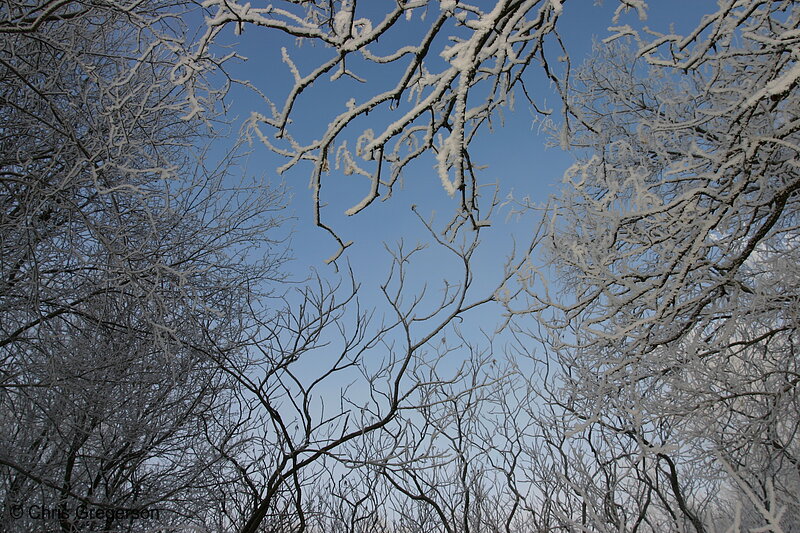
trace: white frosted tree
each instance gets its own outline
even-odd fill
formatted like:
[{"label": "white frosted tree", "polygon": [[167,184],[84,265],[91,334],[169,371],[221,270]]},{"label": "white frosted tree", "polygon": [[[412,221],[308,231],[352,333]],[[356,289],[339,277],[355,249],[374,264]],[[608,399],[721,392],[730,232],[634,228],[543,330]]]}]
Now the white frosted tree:
[{"label": "white frosted tree", "polygon": [[565,189],[546,212],[547,225],[540,237],[549,257],[550,286],[547,292],[539,290],[541,280],[528,275],[519,290],[531,298],[516,311],[533,310],[547,334],[535,335],[549,345],[561,371],[544,396],[560,408],[551,416],[569,421],[560,449],[572,456],[574,472],[562,486],[584,510],[571,518],[593,528],[714,531],[714,527],[788,531],[797,529],[800,518],[800,449],[798,407],[798,225],[800,125],[799,7],[796,2],[724,1],[687,35],[639,33],[629,26],[616,27],[618,34],[597,47],[597,56],[574,74],[568,102],[574,117],[568,139],[581,156],[565,175]]},{"label": "white frosted tree", "polygon": [[[227,406],[236,384],[215,364],[220,355],[238,351],[248,344],[257,301],[273,279],[280,279],[284,251],[275,243],[283,200],[280,191],[255,180],[249,186],[240,174],[236,188],[229,188],[238,161],[231,154],[212,162],[203,153],[211,137],[208,127],[218,110],[198,95],[217,93],[198,76],[187,90],[178,75],[186,49],[181,3],[141,2],[31,2],[4,2],[0,8],[0,434],[0,495],[4,531],[79,530],[128,531],[171,525],[202,524],[210,498],[225,492],[232,477],[219,448],[230,454],[238,442]],[[160,523],[125,518],[139,511],[160,513]],[[108,516],[96,519],[78,517],[80,505]],[[50,516],[31,517],[31,508],[51,510]],[[203,116],[188,117],[201,105]],[[252,249],[259,253],[258,260],[249,260]]]}]

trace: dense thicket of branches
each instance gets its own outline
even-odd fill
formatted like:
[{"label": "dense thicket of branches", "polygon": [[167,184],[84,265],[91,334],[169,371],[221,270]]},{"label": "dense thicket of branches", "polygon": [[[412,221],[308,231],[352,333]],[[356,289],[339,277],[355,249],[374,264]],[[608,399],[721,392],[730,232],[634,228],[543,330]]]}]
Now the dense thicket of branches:
[{"label": "dense thicket of branches", "polygon": [[566,173],[564,194],[552,205],[544,244],[551,259],[551,275],[563,292],[556,299],[536,295],[531,302],[548,334],[538,337],[552,347],[551,357],[563,371],[546,395],[572,430],[563,436],[569,450],[570,481],[555,497],[561,502],[575,497],[574,511],[586,505],[585,522],[593,528],[710,531],[715,526],[792,531],[800,526],[800,439],[798,351],[798,207],[800,131],[797,48],[800,10],[795,2],[724,2],[689,35],[641,36],[629,27],[617,29],[634,37],[598,47],[597,56],[575,74],[568,105],[577,120],[570,142],[585,155]]},{"label": "dense thicket of branches", "polygon": [[[271,246],[281,201],[280,191],[242,182],[233,189],[226,182],[235,162],[230,156],[207,169],[202,150],[211,137],[200,120],[184,120],[186,96],[171,79],[184,47],[179,5],[156,2],[111,2],[5,2],[0,10],[0,438],[0,494],[4,528],[14,531],[63,530],[116,530],[131,527],[129,519],[78,519],[76,508],[84,503],[93,511],[162,511],[163,524],[200,524],[209,507],[203,500],[217,496],[229,479],[221,473],[222,449],[232,445],[227,404],[235,386],[214,363],[216,357],[240,350],[249,340],[252,301],[268,280],[279,277],[282,254]],[[254,243],[264,255],[261,261],[244,260]],[[8,517],[22,504],[25,516],[14,521]],[[216,109],[207,106],[205,118],[213,117]],[[35,519],[50,509],[49,519]]]},{"label": "dense thicket of branches", "polygon": [[[800,529],[800,370],[798,366],[798,148],[800,144],[800,5],[790,0],[723,0],[685,36],[624,25],[626,9],[647,13],[644,1],[621,0],[612,32],[588,63],[563,78],[550,65],[549,50],[563,54],[556,26],[569,1],[502,0],[477,7],[462,1],[279,1],[265,6],[208,0],[200,11],[207,17],[195,43],[187,39],[188,3],[100,1],[4,3],[0,13],[0,531],[114,531],[179,530],[301,532],[756,531],[788,532]],[[311,162],[314,221],[340,239],[321,217],[326,173],[364,175],[366,195],[346,213],[354,216],[393,189],[404,168],[429,154],[443,187],[458,199],[457,214],[442,230],[419,218],[433,246],[389,247],[390,266],[375,310],[359,300],[360,280],[349,270],[333,282],[317,275],[278,292],[285,255],[277,234],[281,191],[243,177],[234,152],[210,161],[228,79],[215,47],[223,29],[284,35],[321,46],[300,62],[293,48],[281,53],[294,82],[284,96],[262,87],[268,112],[254,112],[245,131],[294,164]],[[556,141],[574,148],[578,161],[566,172],[563,190],[536,217],[530,249],[508,263],[499,289],[476,295],[474,260],[497,202],[479,198],[470,142],[521,92],[531,63],[542,67],[564,99],[565,120]],[[312,84],[364,76],[368,81],[311,141],[293,123]],[[494,302],[508,313],[502,329],[473,316]],[[415,272],[416,260],[427,253],[445,278],[436,288],[430,270]],[[308,73],[299,67],[322,56]]]}]

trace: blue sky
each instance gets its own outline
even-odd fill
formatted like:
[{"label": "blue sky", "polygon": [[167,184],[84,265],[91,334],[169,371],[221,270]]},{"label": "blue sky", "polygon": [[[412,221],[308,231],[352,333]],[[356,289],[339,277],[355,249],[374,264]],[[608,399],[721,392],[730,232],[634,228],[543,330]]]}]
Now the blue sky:
[{"label": "blue sky", "polygon": [[[404,171],[403,182],[388,202],[377,202],[352,218],[342,214],[365,195],[369,188],[367,180],[358,176],[345,176],[335,171],[324,177],[324,219],[345,241],[354,240],[338,264],[350,262],[367,298],[375,298],[377,284],[384,278],[389,262],[383,243],[393,246],[401,237],[408,245],[431,240],[410,207],[415,204],[423,216],[434,216],[440,226],[450,217],[458,204],[444,192],[430,157],[423,157]],[[517,198],[528,197],[537,204],[559,191],[562,174],[573,158],[558,147],[545,147],[550,139],[541,131],[541,117],[537,117],[519,93],[515,111],[505,110],[505,124],[496,124],[493,132],[486,130],[471,144],[474,162],[488,167],[479,174],[483,184],[498,183],[500,199],[511,193]],[[234,35],[232,28],[225,28],[224,40],[247,60],[229,64],[229,71],[235,78],[246,79],[281,107],[291,81],[289,69],[281,59],[281,46],[285,47],[304,75],[331,52],[323,48],[305,45],[298,49],[294,40],[261,28],[246,27],[241,35]],[[292,255],[297,259],[290,265],[293,274],[301,278],[310,266],[326,275],[336,276],[334,270],[323,262],[338,249],[336,242],[324,231],[313,225],[311,192],[308,188],[311,166],[300,164],[279,177],[275,170],[286,161],[255,142],[248,164],[249,172],[263,174],[276,182],[285,181],[291,193],[290,211],[295,217]],[[294,117],[295,134],[308,140],[318,138],[326,124],[342,109],[349,98],[374,93],[384,80],[369,69],[357,72],[368,80],[364,85],[347,78],[312,87],[299,100]],[[573,0],[565,3],[559,29],[575,67],[589,55],[593,42],[606,36],[617,1]],[[505,211],[495,213],[492,226],[483,231],[484,250],[475,263],[477,277],[488,289],[496,283],[514,236],[524,246],[529,236],[532,219],[507,219]],[[702,13],[712,11],[716,3],[710,0],[650,0],[647,21],[641,22],[634,11],[624,15],[620,23],[648,26],[665,32],[673,22],[678,32],[698,20]],[[541,108],[552,108],[554,120],[559,121],[560,101],[540,67],[531,64],[526,75],[526,84]],[[235,88],[229,101],[236,128],[253,111],[268,112],[253,90]],[[428,252],[419,277],[435,283],[450,276],[448,262],[434,252]],[[392,35],[392,39],[413,41],[429,25],[415,16]],[[358,3],[361,16],[375,16],[394,1],[374,0]],[[375,111],[366,119],[384,123],[388,118]],[[485,0],[476,3],[489,8],[494,2]]]},{"label": "blue sky", "polygon": [[[345,240],[355,241],[337,262],[341,268],[349,263],[360,286],[361,309],[376,309],[371,334],[383,315],[391,317],[391,309],[382,298],[379,287],[385,279],[391,261],[385,247],[394,248],[402,238],[407,249],[432,240],[410,207],[414,205],[425,218],[435,217],[439,228],[451,217],[458,203],[444,191],[430,154],[404,170],[403,181],[388,202],[376,202],[352,218],[342,214],[368,192],[368,180],[334,171],[324,177],[324,220]],[[527,197],[536,204],[559,192],[562,175],[574,158],[557,147],[546,147],[551,139],[541,131],[541,117],[536,116],[520,94],[514,111],[505,110],[505,124],[483,132],[471,143],[473,162],[488,167],[479,174],[482,184],[498,183],[500,199],[511,193],[518,199]],[[308,187],[311,166],[301,164],[279,176],[275,170],[286,162],[255,141],[247,166],[248,173],[286,184],[291,195],[288,210],[294,216],[291,254],[296,258],[287,267],[293,280],[302,280],[313,268],[324,278],[335,281],[341,274],[323,262],[339,249],[330,235],[313,224],[311,191]],[[292,76],[281,58],[281,47],[285,46],[303,74],[309,72],[321,58],[329,58],[330,50],[306,45],[298,49],[293,39],[259,28],[247,27],[239,37],[226,27],[224,37],[231,48],[248,59],[227,65],[230,75],[246,80],[280,106],[289,89]],[[490,295],[502,277],[504,264],[515,240],[522,248],[528,244],[536,220],[533,214],[522,218],[508,217],[508,208],[494,213],[491,227],[481,229],[482,246],[473,263],[475,299]],[[368,71],[357,72],[369,81],[363,85],[348,79],[311,87],[298,103],[293,124],[295,134],[307,141],[320,137],[326,124],[341,111],[349,98],[374,93],[383,80]],[[560,30],[574,66],[580,65],[590,53],[594,42],[607,36],[616,0],[597,5],[591,0],[571,0],[565,3]],[[421,307],[429,311],[436,308],[445,282],[458,283],[458,261],[431,245],[417,259],[408,278],[408,298],[413,298],[427,284],[426,299]],[[716,6],[712,0],[653,0],[648,20],[643,23],[631,12],[620,22],[649,26],[666,32],[673,21],[678,32]],[[465,319],[450,325],[461,328],[468,340],[485,347],[487,337],[500,325],[503,308],[494,304],[470,312]],[[313,380],[332,357],[336,358],[340,342],[334,326],[323,340],[333,343],[298,361],[295,376]],[[541,108],[551,108],[557,122],[561,106],[559,98],[537,64],[529,66],[525,83]],[[251,89],[234,88],[229,99],[234,134],[253,111],[268,113],[265,105]],[[351,381],[363,384],[356,375],[347,374],[322,383],[318,402],[337,402],[341,388]],[[521,357],[507,351],[524,372],[537,373],[537,345],[530,339],[520,340]],[[469,352],[457,349],[440,360],[440,371],[455,373]],[[391,348],[379,345],[364,356],[365,365],[378,364],[393,353]],[[427,26],[414,17],[395,38],[401,40],[424,30]],[[496,339],[491,352],[501,362],[505,343],[514,344],[507,330]],[[431,349],[458,344],[451,329],[433,339]],[[342,328],[352,332],[354,313],[351,308],[343,317]],[[377,121],[376,130],[386,123],[387,117],[374,110],[367,119]],[[425,334],[429,325],[418,324],[412,333],[416,340]],[[363,0],[359,5],[380,6],[390,0]],[[492,0],[482,0],[481,5],[491,6]],[[358,395],[350,391],[351,398],[358,402]]]}]

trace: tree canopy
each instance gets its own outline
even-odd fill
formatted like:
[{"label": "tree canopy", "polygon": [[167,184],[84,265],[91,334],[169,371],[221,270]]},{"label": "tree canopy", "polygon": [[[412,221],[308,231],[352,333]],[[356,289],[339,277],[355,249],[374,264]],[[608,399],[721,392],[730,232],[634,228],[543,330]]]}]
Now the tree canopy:
[{"label": "tree canopy", "polygon": [[[380,532],[397,531],[788,532],[800,529],[800,370],[798,366],[798,203],[800,183],[800,4],[791,0],[720,0],[683,31],[646,26],[649,5],[641,0],[614,1],[607,36],[588,58],[570,57],[563,24],[578,2],[553,0],[439,1],[279,0],[268,4],[219,1],[32,0],[0,4],[0,497],[4,531],[101,531]],[[439,227],[412,206],[427,243],[386,245],[388,271],[368,299],[358,270],[347,264],[349,239],[325,217],[324,207],[337,190],[335,175],[363,176],[363,195],[353,198],[345,214],[356,218],[398,190],[401,174],[428,158],[432,187],[444,188],[456,213]],[[474,155],[482,130],[499,127],[516,105],[545,118],[553,141],[575,155],[558,192],[540,205],[484,193]],[[279,172],[310,170],[312,222],[334,239],[336,271],[293,272],[284,187],[247,171],[245,142],[283,158]],[[261,86],[236,75],[238,37],[255,34],[278,46],[290,83]],[[529,242],[496,261],[502,275],[493,286],[477,259],[502,214],[524,216],[514,229]],[[359,85],[340,109],[314,109],[307,96],[353,80]],[[240,124],[228,114],[232,89],[258,94],[258,105]],[[543,108],[534,75],[549,81],[561,103],[560,114]],[[316,130],[299,125],[305,113],[320,119]]]}]

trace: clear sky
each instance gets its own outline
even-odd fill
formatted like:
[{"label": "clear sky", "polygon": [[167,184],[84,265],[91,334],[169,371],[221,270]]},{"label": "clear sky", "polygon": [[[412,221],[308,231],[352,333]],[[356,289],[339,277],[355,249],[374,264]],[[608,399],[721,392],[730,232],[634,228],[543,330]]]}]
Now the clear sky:
[{"label": "clear sky", "polygon": [[[385,276],[389,262],[383,243],[393,245],[402,237],[409,245],[430,240],[409,206],[416,205],[420,214],[436,217],[440,227],[453,213],[458,204],[445,193],[434,168],[434,157],[423,157],[404,171],[402,187],[397,187],[389,202],[377,202],[352,218],[342,214],[369,191],[369,182],[361,176],[346,176],[334,170],[324,178],[324,219],[345,241],[354,240],[338,263],[350,261],[368,299],[375,297],[377,284]],[[541,117],[537,117],[520,93],[515,111],[505,110],[505,123],[481,134],[471,143],[473,162],[488,167],[479,174],[483,184],[498,183],[500,199],[511,193],[517,198],[528,197],[537,204],[558,191],[563,173],[573,158],[558,147],[545,147],[549,139],[541,130]],[[281,47],[285,47],[304,75],[331,51],[311,46],[297,47],[295,41],[272,31],[247,27],[238,37],[228,28],[224,39],[247,60],[228,65],[234,77],[246,79],[281,107],[292,77],[281,57]],[[324,231],[313,225],[311,192],[308,187],[311,165],[299,164],[279,178],[274,170],[286,161],[255,143],[249,163],[250,172],[266,174],[271,180],[285,180],[292,194],[290,211],[296,218],[292,244],[295,261],[290,267],[298,277],[313,266],[326,276],[336,274],[323,261],[337,251],[337,243]],[[348,98],[371,94],[384,87],[381,77],[368,69],[356,72],[368,80],[364,84],[345,78],[311,87],[296,104],[294,131],[306,141],[320,137],[325,125],[341,111]],[[593,42],[606,36],[617,1],[572,0],[565,2],[559,30],[575,67],[589,56]],[[483,250],[475,264],[477,277],[487,289],[495,285],[511,245],[512,234],[524,246],[533,220],[508,220],[502,211],[495,214],[492,226],[483,230]],[[716,6],[712,0],[650,0],[647,21],[640,21],[635,11],[625,14],[620,22],[667,31],[673,22],[678,31]],[[524,80],[540,107],[553,109],[553,118],[558,122],[561,103],[538,65],[530,65]],[[231,110],[240,123],[253,111],[269,112],[252,90],[239,88],[231,92]],[[420,276],[433,283],[449,277],[449,264],[433,252],[422,265]],[[391,39],[414,41],[430,24],[415,15]],[[360,1],[357,16],[378,17],[393,0]],[[376,129],[387,122],[378,111],[366,118],[377,122]],[[484,0],[475,3],[489,9],[495,2]]]},{"label": "clear sky", "polygon": [[[376,308],[374,327],[383,315],[391,315],[391,309],[382,298],[378,285],[385,280],[391,259],[384,246],[394,247],[403,238],[407,248],[432,240],[410,208],[413,204],[424,217],[436,216],[439,228],[453,215],[458,203],[444,192],[430,154],[405,169],[402,183],[387,202],[376,202],[353,218],[342,214],[366,194],[370,185],[365,178],[334,171],[324,177],[324,220],[346,241],[355,241],[337,262],[341,268],[349,263],[359,284],[362,309]],[[514,111],[505,110],[505,124],[496,123],[493,131],[484,130],[471,144],[473,162],[488,167],[479,174],[483,184],[498,183],[501,200],[511,193],[518,199],[527,197],[540,204],[559,191],[562,175],[574,158],[557,147],[546,147],[550,139],[541,129],[541,117],[537,117],[520,94]],[[311,165],[301,163],[279,177],[275,170],[286,161],[257,142],[253,144],[247,171],[278,182],[284,180],[291,194],[289,212],[295,217],[292,244],[293,262],[287,266],[294,280],[302,280],[312,267],[324,278],[336,280],[340,274],[323,262],[339,248],[328,233],[313,224],[312,193],[308,187]],[[224,38],[230,47],[248,60],[228,64],[230,75],[248,81],[280,107],[293,80],[288,67],[281,59],[281,47],[286,47],[302,73],[307,73],[331,53],[322,47],[297,47],[295,41],[274,31],[246,27],[240,36],[226,28]],[[368,69],[356,72],[368,80],[364,85],[346,78],[311,87],[297,104],[293,127],[296,135],[306,142],[319,138],[328,122],[345,109],[345,101],[377,92],[388,82]],[[481,229],[482,245],[472,264],[477,298],[489,296],[499,282],[514,240],[523,248],[529,242],[535,217],[509,218],[507,208],[494,214],[491,227]],[[593,43],[609,35],[608,27],[618,0],[606,0],[601,6],[591,0],[570,0],[565,2],[559,30],[575,67],[590,55]],[[408,280],[410,299],[426,284],[428,288],[422,309],[436,309],[445,281],[458,282],[457,262],[432,245],[418,259]],[[678,32],[715,8],[714,0],[651,0],[647,21],[639,21],[636,13],[628,13],[620,22],[667,31],[672,22]],[[502,320],[500,305],[490,305],[471,312],[452,326],[460,328],[471,341],[486,347],[482,331],[491,335]],[[560,121],[561,102],[538,65],[530,65],[524,81],[540,107],[553,109],[554,120]],[[251,89],[235,88],[228,99],[235,132],[253,111],[270,114],[264,103]],[[333,344],[298,362],[297,376],[315,377],[329,357],[337,356],[336,327],[327,332]],[[340,375],[339,379],[323,382],[319,401],[338,401],[340,389],[357,376]],[[399,40],[413,38],[430,24],[414,17],[393,37]],[[468,353],[460,349],[439,360],[440,370],[454,373]],[[513,342],[507,331],[497,337],[490,353],[502,362],[503,343]],[[364,358],[367,364],[387,358],[389,349],[379,345]],[[363,122],[374,120],[376,130],[390,119],[374,110],[358,127],[371,127]],[[513,358],[524,372],[538,372],[535,359]],[[395,3],[391,0],[364,0],[357,5],[376,8]],[[352,309],[345,316],[344,328],[351,332],[354,318]],[[524,353],[536,357],[537,348],[524,339]],[[413,334],[418,339],[427,327],[424,323]],[[494,1],[482,0],[477,3],[490,8]],[[440,334],[431,345],[444,346]],[[447,345],[455,342],[449,330]]]}]

